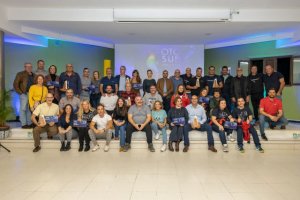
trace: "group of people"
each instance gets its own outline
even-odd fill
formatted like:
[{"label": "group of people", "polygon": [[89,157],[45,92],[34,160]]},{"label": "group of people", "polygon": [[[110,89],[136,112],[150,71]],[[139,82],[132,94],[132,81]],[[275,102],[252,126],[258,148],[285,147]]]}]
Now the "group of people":
[{"label": "group of people", "polygon": [[[79,137],[79,151],[90,151],[90,143],[94,144],[91,151],[97,151],[100,147],[96,139],[105,139],[106,143],[104,147],[105,152],[109,151],[109,145],[112,139],[120,141],[120,152],[127,152],[131,147],[131,140],[133,132],[141,131],[146,133],[147,142],[149,151],[154,152],[153,137],[158,140],[162,134],[162,145],[159,151],[179,151],[180,141],[184,142],[183,152],[188,152],[190,144],[189,137],[189,131],[194,130],[207,132],[208,150],[216,152],[212,131],[218,132],[222,146],[223,152],[229,152],[227,140],[235,141],[232,132],[236,129],[238,150],[244,153],[243,140],[250,143],[251,134],[257,150],[263,152],[257,132],[254,126],[259,124],[261,139],[268,140],[265,131],[265,125],[267,121],[271,130],[277,126],[284,130],[288,122],[284,117],[281,98],[285,83],[283,75],[279,72],[275,72],[273,67],[268,64],[265,68],[265,74],[258,74],[256,66],[252,66],[248,77],[243,76],[242,68],[237,67],[235,77],[230,76],[227,66],[223,66],[220,76],[215,74],[215,67],[209,67],[208,75],[202,77],[202,67],[197,67],[195,76],[192,75],[191,68],[186,68],[186,74],[181,74],[179,69],[175,70],[174,75],[170,77],[167,70],[162,71],[162,78],[155,81],[152,70],[147,70],[147,79],[141,80],[138,70],[134,70],[131,77],[126,74],[126,67],[121,65],[119,75],[113,76],[111,68],[106,69],[106,76],[100,78],[100,72],[95,70],[90,78],[89,68],[84,68],[81,76],[73,70],[72,64],[66,64],[66,71],[57,76],[57,67],[51,64],[47,73],[44,60],[38,60],[37,65],[37,70],[33,72],[31,63],[24,63],[24,71],[17,73],[14,83],[14,89],[20,96],[20,121],[24,129],[33,128],[34,147],[33,152],[37,152],[41,149],[40,140],[40,134],[47,131],[48,138],[59,137],[61,144],[60,151],[67,151],[71,149],[71,140]],[[249,106],[250,99],[253,107],[253,114]],[[167,128],[171,130],[168,140],[167,133]],[[267,91],[267,95],[264,99],[264,91]]]}]

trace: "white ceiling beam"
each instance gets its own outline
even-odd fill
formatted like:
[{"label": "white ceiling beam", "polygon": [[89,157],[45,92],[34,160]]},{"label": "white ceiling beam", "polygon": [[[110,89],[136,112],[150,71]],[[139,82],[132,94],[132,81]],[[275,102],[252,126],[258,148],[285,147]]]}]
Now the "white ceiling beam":
[{"label": "white ceiling beam", "polygon": [[4,31],[8,32],[25,39],[26,40],[30,41],[30,43],[39,46],[44,46],[44,47],[48,45],[48,41],[45,39],[41,37],[27,34],[22,32],[21,27],[20,25],[13,22],[7,20],[7,12],[6,8],[0,6],[0,29]]},{"label": "white ceiling beam", "polygon": [[102,42],[100,41],[87,39],[80,37],[70,35],[57,32],[48,31],[40,29],[24,26],[22,26],[22,32],[37,35],[41,35],[46,37],[55,39],[60,40],[68,41],[78,43],[91,45],[105,47],[110,48],[114,48],[114,44]]},{"label": "white ceiling beam", "polygon": [[232,22],[300,22],[300,9],[238,9],[237,12],[232,15]]},{"label": "white ceiling beam", "polygon": [[63,9],[29,8],[8,8],[7,12],[7,16],[8,20],[27,21],[80,21],[101,22],[113,22],[113,9]]}]

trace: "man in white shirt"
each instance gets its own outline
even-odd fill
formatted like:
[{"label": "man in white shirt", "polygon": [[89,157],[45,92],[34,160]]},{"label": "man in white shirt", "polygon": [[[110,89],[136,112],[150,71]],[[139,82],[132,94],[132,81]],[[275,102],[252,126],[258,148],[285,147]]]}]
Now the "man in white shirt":
[{"label": "man in white shirt", "polygon": [[[94,146],[92,150],[93,152],[97,151],[100,147],[98,143],[97,144],[97,139],[106,139],[106,144],[104,148],[105,153],[106,152],[109,150],[109,146],[112,136],[112,117],[105,112],[104,106],[103,104],[99,104],[97,108],[97,115],[94,116],[90,124],[90,128],[89,133],[88,131],[91,140]],[[97,125],[97,128],[94,126]]]},{"label": "man in white shirt", "polygon": [[111,85],[107,85],[106,90],[106,95],[101,97],[100,102],[102,104],[103,104],[108,115],[109,114],[111,116],[115,108],[118,98],[118,96],[112,93],[113,89]]},{"label": "man in white shirt", "polygon": [[197,95],[193,95],[191,100],[191,104],[186,107],[187,110],[189,114],[188,129],[187,134],[184,138],[185,147],[190,145],[189,144],[188,132],[192,130],[202,131],[206,131],[207,132],[208,146],[208,150],[209,150],[213,152],[217,152],[217,151],[214,146],[214,139],[212,133],[212,129],[210,125],[206,122],[207,120],[206,112],[202,106],[198,104],[198,97]]}]

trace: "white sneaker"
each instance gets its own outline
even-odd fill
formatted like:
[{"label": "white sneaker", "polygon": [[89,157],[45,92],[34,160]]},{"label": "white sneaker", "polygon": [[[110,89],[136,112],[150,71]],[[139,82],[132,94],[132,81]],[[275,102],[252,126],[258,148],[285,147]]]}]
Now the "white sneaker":
[{"label": "white sneaker", "polygon": [[109,147],[110,146],[106,145],[104,147],[104,152],[108,152],[109,151]]},{"label": "white sneaker", "polygon": [[235,140],[232,134],[231,134],[229,135],[228,136],[228,140],[232,142],[236,141]]},{"label": "white sneaker", "polygon": [[225,144],[223,146],[223,152],[228,152],[229,150],[228,151],[228,146],[229,145]]},{"label": "white sneaker", "polygon": [[95,145],[92,150],[92,152],[98,151],[97,150],[101,147],[99,145]]},{"label": "white sneaker", "polygon": [[167,147],[166,144],[163,144],[160,150],[162,152],[166,151]]},{"label": "white sneaker", "polygon": [[155,140],[159,140],[160,134],[158,133],[156,134],[155,135]]}]

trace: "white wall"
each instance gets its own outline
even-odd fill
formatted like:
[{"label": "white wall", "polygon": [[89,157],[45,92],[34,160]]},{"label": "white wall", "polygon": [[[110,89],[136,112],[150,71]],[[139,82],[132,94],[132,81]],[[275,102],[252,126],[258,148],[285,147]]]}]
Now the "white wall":
[{"label": "white wall", "polygon": [[204,67],[204,45],[166,45],[130,44],[116,44],[115,47],[115,74],[119,74],[119,67],[122,65],[126,66],[127,70],[127,74],[131,76],[131,74],[134,69],[138,69],[143,80],[146,76],[146,72],[148,68],[153,70],[155,79],[160,78],[164,69],[168,70],[170,76],[174,74],[175,69],[179,68],[181,71],[181,73],[185,73],[185,67],[192,67],[192,73],[195,74],[196,68],[199,67]]}]

